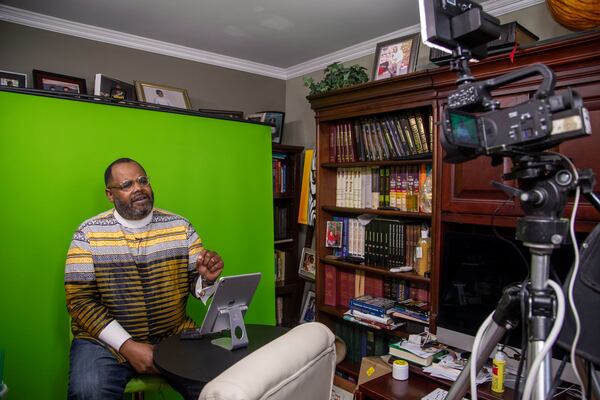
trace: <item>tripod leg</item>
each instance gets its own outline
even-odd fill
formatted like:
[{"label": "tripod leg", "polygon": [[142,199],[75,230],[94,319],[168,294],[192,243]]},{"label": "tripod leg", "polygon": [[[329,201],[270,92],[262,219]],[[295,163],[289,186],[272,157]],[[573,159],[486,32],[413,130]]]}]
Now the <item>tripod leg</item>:
[{"label": "tripod leg", "polygon": [[[506,328],[498,324],[492,320],[492,322],[488,327],[484,333],[481,346],[476,361],[476,370],[479,371],[487,361],[493,351],[506,332]],[[465,395],[469,389],[470,383],[470,366],[473,361],[473,354],[472,354],[467,364],[451,387],[445,400],[461,400]]]}]

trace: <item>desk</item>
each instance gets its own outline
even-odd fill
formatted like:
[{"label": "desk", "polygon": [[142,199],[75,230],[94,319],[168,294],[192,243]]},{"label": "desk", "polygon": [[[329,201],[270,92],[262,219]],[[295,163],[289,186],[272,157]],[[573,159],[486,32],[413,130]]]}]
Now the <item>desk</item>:
[{"label": "desk", "polygon": [[[404,381],[395,380],[390,373],[364,383],[358,387],[356,395],[356,400],[419,400],[432,391],[439,387],[448,390],[452,382],[435,378],[428,375],[421,371],[421,369],[411,366],[408,380]],[[478,398],[489,400],[513,399],[513,392],[510,388],[506,388],[504,394],[498,394],[491,391],[489,382],[478,386]]]},{"label": "desk", "polygon": [[249,344],[247,348],[230,351],[215,345],[211,344],[211,339],[187,340],[181,340],[178,335],[171,336],[155,346],[153,355],[155,365],[165,375],[189,380],[202,383],[207,383],[228,368],[249,354],[287,332],[288,328],[277,326],[258,325],[248,324],[246,328],[249,340]]}]

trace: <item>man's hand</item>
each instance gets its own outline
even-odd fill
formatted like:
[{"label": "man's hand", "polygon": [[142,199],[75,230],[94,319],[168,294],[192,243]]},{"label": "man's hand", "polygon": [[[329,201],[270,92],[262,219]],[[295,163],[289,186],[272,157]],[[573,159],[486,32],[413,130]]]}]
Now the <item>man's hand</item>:
[{"label": "man's hand", "polygon": [[137,342],[131,339],[126,340],[118,351],[129,361],[129,362],[136,371],[141,374],[159,374],[159,372],[154,365],[153,360],[153,345]]},{"label": "man's hand", "polygon": [[215,252],[204,249],[200,253],[197,260],[196,267],[199,273],[205,280],[212,281],[216,280],[222,272],[224,265],[222,258]]}]

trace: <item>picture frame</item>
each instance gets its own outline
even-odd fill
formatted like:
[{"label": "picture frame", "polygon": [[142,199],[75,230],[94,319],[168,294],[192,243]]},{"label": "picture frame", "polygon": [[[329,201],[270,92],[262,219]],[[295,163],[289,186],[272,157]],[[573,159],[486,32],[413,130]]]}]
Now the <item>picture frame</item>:
[{"label": "picture frame", "polygon": [[316,274],[316,265],[315,250],[306,247],[302,249],[299,267],[299,272],[298,270],[299,275],[309,280],[314,281]]},{"label": "picture frame", "polygon": [[420,33],[406,36],[382,42],[377,44],[373,69],[373,80],[379,80],[403,75],[414,71],[416,64],[420,42]]},{"label": "picture frame", "polygon": [[19,88],[27,88],[27,75],[25,74],[15,72],[0,70],[0,86],[14,87]]},{"label": "picture frame", "polygon": [[340,221],[326,221],[326,240],[325,247],[342,248],[342,241],[343,223]]},{"label": "picture frame", "polygon": [[139,101],[155,104],[158,106],[163,106],[179,108],[190,110],[191,108],[191,103],[186,89],[159,84],[139,81],[134,81],[137,97]]},{"label": "picture frame", "polygon": [[212,115],[216,117],[222,117],[236,119],[244,119],[244,112],[242,111],[220,110],[210,109],[197,109],[200,113]]},{"label": "picture frame", "polygon": [[34,69],[32,72],[34,87],[36,89],[55,92],[79,94],[87,94],[86,80],[83,78],[59,74],[51,72]]},{"label": "picture frame", "polygon": [[136,90],[134,85],[117,79],[111,78],[105,75],[98,73],[95,77],[94,95],[111,98],[117,100],[124,100],[137,101]]},{"label": "picture frame", "polygon": [[282,140],[283,129],[285,120],[285,113],[278,111],[262,111],[257,113],[249,115],[246,119],[252,121],[263,122],[269,124],[273,127],[271,132],[272,136],[272,143],[281,144]]},{"label": "picture frame", "polygon": [[315,309],[316,297],[314,291],[309,291],[304,302],[299,323],[311,322],[315,320],[315,314],[316,316]]}]

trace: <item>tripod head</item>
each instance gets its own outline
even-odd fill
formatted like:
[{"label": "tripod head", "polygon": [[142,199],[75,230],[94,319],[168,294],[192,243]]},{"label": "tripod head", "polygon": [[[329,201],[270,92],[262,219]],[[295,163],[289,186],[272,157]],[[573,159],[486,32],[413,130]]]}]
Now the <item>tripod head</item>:
[{"label": "tripod head", "polygon": [[547,152],[543,153],[516,155],[512,157],[513,166],[511,172],[503,175],[503,180],[518,180],[518,189],[498,182],[491,183],[510,195],[518,196],[525,217],[518,218],[516,238],[530,248],[551,249],[556,248],[565,243],[568,229],[568,220],[562,217],[563,212],[568,200],[568,196],[579,186],[583,194],[590,197],[593,204],[595,199],[592,192],[595,182],[594,173],[589,169],[577,170],[571,162],[564,156],[556,153]]}]

